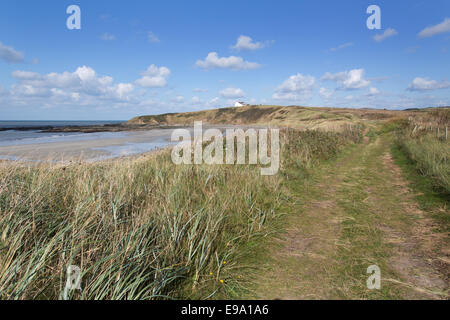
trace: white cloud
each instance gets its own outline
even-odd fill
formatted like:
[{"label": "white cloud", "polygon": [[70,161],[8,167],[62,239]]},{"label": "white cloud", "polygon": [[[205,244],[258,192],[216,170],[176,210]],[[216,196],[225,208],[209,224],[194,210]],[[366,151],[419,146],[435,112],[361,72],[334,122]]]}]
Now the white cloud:
[{"label": "white cloud", "polygon": [[450,18],[445,18],[444,21],[436,25],[427,27],[420,31],[418,35],[420,38],[424,38],[433,36],[438,34],[450,32]]},{"label": "white cloud", "polygon": [[132,84],[128,83],[119,83],[116,87],[116,89],[115,89],[120,99],[122,99],[126,97],[134,90],[134,86]]},{"label": "white cloud", "polygon": [[355,44],[351,42],[347,42],[349,43],[345,43],[334,48],[329,49],[331,50],[329,51],[334,52],[336,51],[344,48],[353,46]]},{"label": "white cloud", "polygon": [[450,82],[445,80],[442,81],[430,80],[427,78],[416,77],[407,89],[410,91],[428,91],[433,90],[450,88]]},{"label": "white cloud", "polygon": [[319,95],[323,98],[321,99],[327,100],[333,95],[334,91],[332,90],[321,87],[319,90]]},{"label": "white cloud", "polygon": [[100,36],[101,40],[107,41],[111,41],[116,40],[116,39],[115,35],[109,34],[110,33],[104,33],[101,37]]},{"label": "white cloud", "polygon": [[166,86],[167,82],[167,78],[170,76],[171,72],[167,67],[161,66],[163,67],[158,67],[153,64],[148,67],[148,69],[142,73],[142,77],[135,82],[137,85],[150,88],[155,87],[162,87]]},{"label": "white cloud", "polygon": [[261,66],[257,63],[245,61],[242,57],[231,56],[229,57],[219,57],[216,52],[210,52],[204,60],[199,60],[196,62],[196,66],[208,70],[213,68],[228,69],[238,70],[255,69]]},{"label": "white cloud", "polygon": [[387,28],[382,34],[378,34],[373,37],[373,38],[376,42],[380,42],[390,37],[397,35],[398,33],[395,29],[391,28]]},{"label": "white cloud", "polygon": [[264,48],[267,44],[268,43],[264,44],[260,42],[253,42],[252,38],[248,36],[242,35],[237,39],[236,45],[232,46],[232,48],[240,51],[241,50],[256,50]]},{"label": "white cloud", "polygon": [[380,92],[377,88],[373,87],[372,86],[369,90],[369,92],[365,95],[370,96],[374,96],[380,94]]},{"label": "white cloud", "polygon": [[242,89],[238,88],[227,88],[221,91],[220,90],[220,95],[225,98],[240,98],[245,96],[245,93]]},{"label": "white cloud", "polygon": [[149,31],[147,35],[148,41],[151,43],[159,43],[160,41],[158,37],[151,31]]},{"label": "white cloud", "polygon": [[285,100],[299,102],[304,102],[308,100],[312,97],[312,92],[314,88],[315,84],[315,78],[312,76],[305,76],[300,73],[292,76],[285,80],[282,84],[276,88],[275,92],[272,97],[274,99],[281,100]]},{"label": "white cloud", "polygon": [[13,71],[11,75],[12,75],[13,78],[21,80],[36,80],[41,78],[41,75],[38,73],[26,71],[16,70],[18,71]]},{"label": "white cloud", "polygon": [[192,102],[193,103],[200,103],[201,101],[201,100],[198,96],[194,96],[194,98],[193,96],[191,100]]},{"label": "white cloud", "polygon": [[15,50],[13,47],[8,46],[4,45],[0,42],[0,59],[2,59],[8,63],[20,63],[24,62],[25,57],[23,53]]},{"label": "white cloud", "polygon": [[78,68],[73,72],[41,74],[33,72],[16,70],[11,75],[18,80],[18,83],[12,85],[10,93],[12,98],[16,101],[20,101],[31,98],[47,98],[43,103],[48,104],[54,102],[62,103],[79,102],[82,104],[97,103],[104,101],[127,101],[131,99],[130,95],[134,90],[134,86],[129,83],[123,83],[113,84],[113,78],[108,76],[98,76],[95,70],[87,66],[83,66]]},{"label": "white cloud", "polygon": [[168,68],[163,66],[158,68],[158,67],[153,64],[146,68],[148,69],[141,74],[144,76],[159,76],[166,77],[170,76],[171,72]]},{"label": "white cloud", "polygon": [[370,84],[370,81],[364,79],[364,69],[351,69],[353,70],[341,72],[334,74],[327,72],[322,78],[322,80],[329,80],[334,81],[340,84],[340,87],[337,89],[346,90],[358,89],[366,87]]},{"label": "white cloud", "polygon": [[78,68],[72,73],[68,72],[58,73],[50,73],[46,75],[42,75],[37,73],[25,71],[14,71],[12,74],[13,77],[21,81],[22,84],[30,85],[34,87],[49,88],[78,88],[87,91],[91,91],[109,86],[113,82],[113,78],[106,76],[98,77],[95,71],[89,67],[83,66]]}]

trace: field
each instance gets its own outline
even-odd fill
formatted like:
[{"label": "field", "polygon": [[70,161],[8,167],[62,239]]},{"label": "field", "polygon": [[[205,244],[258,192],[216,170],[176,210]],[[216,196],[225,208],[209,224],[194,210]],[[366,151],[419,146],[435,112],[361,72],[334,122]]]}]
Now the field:
[{"label": "field", "polygon": [[[129,122],[136,124],[177,125],[202,120],[208,123],[247,124],[265,124],[284,127],[281,132],[281,170],[276,176],[260,176],[259,165],[173,165],[168,149],[138,157],[92,163],[50,164],[29,165],[11,162],[0,162],[0,299],[205,299],[231,298],[310,299],[361,299],[448,298],[449,276],[448,225],[449,145],[444,133],[448,123],[448,110],[398,111],[261,106],[212,110],[193,113],[138,117]],[[64,293],[69,265],[79,266],[82,273],[81,289]],[[381,290],[368,290],[366,268],[374,263],[382,269],[382,284]],[[422,122],[432,123],[435,131],[418,129]]]}]

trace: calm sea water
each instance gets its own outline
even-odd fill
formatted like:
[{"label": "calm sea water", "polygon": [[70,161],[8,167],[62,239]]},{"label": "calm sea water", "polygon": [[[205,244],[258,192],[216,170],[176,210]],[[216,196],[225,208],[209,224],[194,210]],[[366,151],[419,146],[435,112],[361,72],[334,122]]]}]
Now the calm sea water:
[{"label": "calm sea water", "polygon": [[0,146],[6,146],[24,144],[28,144],[54,142],[79,140],[103,138],[108,137],[120,136],[120,133],[107,132],[93,133],[64,133],[46,133],[39,130],[35,130],[19,131],[14,129],[19,128],[30,128],[50,126],[54,127],[75,126],[101,125],[106,124],[117,124],[124,121],[0,121],[0,128],[6,128],[10,130],[0,131]]}]

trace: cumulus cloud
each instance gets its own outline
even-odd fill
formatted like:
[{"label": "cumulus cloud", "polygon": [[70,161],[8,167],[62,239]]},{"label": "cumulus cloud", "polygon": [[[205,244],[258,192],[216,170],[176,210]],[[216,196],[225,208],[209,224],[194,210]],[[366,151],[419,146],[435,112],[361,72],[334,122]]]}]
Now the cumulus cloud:
[{"label": "cumulus cloud", "polygon": [[390,37],[397,35],[398,33],[395,29],[391,28],[387,28],[382,34],[378,34],[373,37],[373,38],[376,42],[380,42]]},{"label": "cumulus cloud", "polygon": [[312,76],[308,76],[298,73],[298,74],[291,76],[286,80],[282,84],[276,88],[275,92],[272,97],[273,99],[299,102],[303,102],[309,100],[312,96],[312,92],[315,86],[315,78]]},{"label": "cumulus cloud", "polygon": [[147,38],[150,43],[159,43],[160,41],[158,37],[151,31],[149,31],[147,35]]},{"label": "cumulus cloud", "polygon": [[430,26],[425,28],[421,31],[420,31],[418,35],[420,38],[424,38],[429,37],[443,33],[446,33],[450,32],[450,18],[445,18],[444,21],[436,25]]},{"label": "cumulus cloud", "polygon": [[7,46],[0,42],[0,58],[8,63],[23,63],[25,58],[24,54],[23,53],[16,50],[12,47],[11,46]]},{"label": "cumulus cloud", "polygon": [[229,57],[219,57],[216,52],[210,52],[204,60],[199,60],[196,62],[196,66],[207,70],[215,68],[226,69],[238,70],[242,70],[255,69],[261,66],[257,63],[245,61],[242,57],[231,56]]},{"label": "cumulus cloud", "polygon": [[123,83],[113,84],[113,77],[105,76],[99,76],[93,68],[83,66],[78,68],[73,72],[41,74],[33,72],[16,70],[11,75],[19,82],[11,86],[11,96],[16,99],[20,99],[46,97],[50,101],[54,100],[66,102],[109,101],[126,101],[130,99],[130,95],[134,89],[134,85],[127,83]]},{"label": "cumulus cloud", "polygon": [[338,73],[332,74],[328,72],[322,77],[322,80],[328,80],[337,82],[341,86],[337,89],[345,90],[360,89],[366,87],[370,84],[370,81],[364,79],[364,69],[352,69],[354,70],[340,72]]},{"label": "cumulus cloud", "polygon": [[433,90],[450,88],[450,82],[445,80],[441,81],[431,80],[427,78],[416,77],[406,90],[413,91],[428,91]]},{"label": "cumulus cloud", "polygon": [[113,35],[108,33],[104,33],[100,38],[102,39],[100,40],[107,41],[111,41],[116,40],[116,37]]},{"label": "cumulus cloud", "polygon": [[260,42],[254,42],[251,37],[243,35],[241,35],[237,40],[236,44],[231,48],[235,49],[239,51],[242,50],[256,50],[261,49],[268,45],[268,41],[264,44]]},{"label": "cumulus cloud", "polygon": [[142,87],[152,88],[155,87],[162,87],[166,86],[167,82],[167,78],[170,76],[171,72],[167,67],[161,66],[163,67],[158,67],[153,64],[148,67],[148,69],[142,73],[141,72],[142,77],[134,82],[138,85]]},{"label": "cumulus cloud", "polygon": [[245,92],[242,89],[238,88],[227,88],[221,91],[220,90],[220,95],[225,98],[229,98],[231,99],[236,98],[240,98],[245,96]]},{"label": "cumulus cloud", "polygon": [[128,83],[120,83],[116,86],[115,91],[116,91],[119,98],[122,99],[126,98],[134,89],[134,87],[132,84]]}]

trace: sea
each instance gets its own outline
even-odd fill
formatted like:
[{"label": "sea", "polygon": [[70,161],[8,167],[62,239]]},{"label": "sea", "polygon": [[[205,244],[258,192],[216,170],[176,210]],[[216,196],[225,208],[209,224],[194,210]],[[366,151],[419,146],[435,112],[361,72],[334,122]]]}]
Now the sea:
[{"label": "sea", "polygon": [[[124,122],[125,121],[0,121],[0,129],[8,129],[4,131],[0,131],[0,146],[6,146],[28,144],[47,143],[79,140],[92,139],[96,139],[104,137],[114,137],[114,132],[84,133],[76,132],[68,132],[48,133],[38,129],[34,130],[32,128],[46,127],[85,126],[94,125],[117,124]],[[30,130],[23,131],[21,130],[15,130],[19,128],[30,128]]]}]

